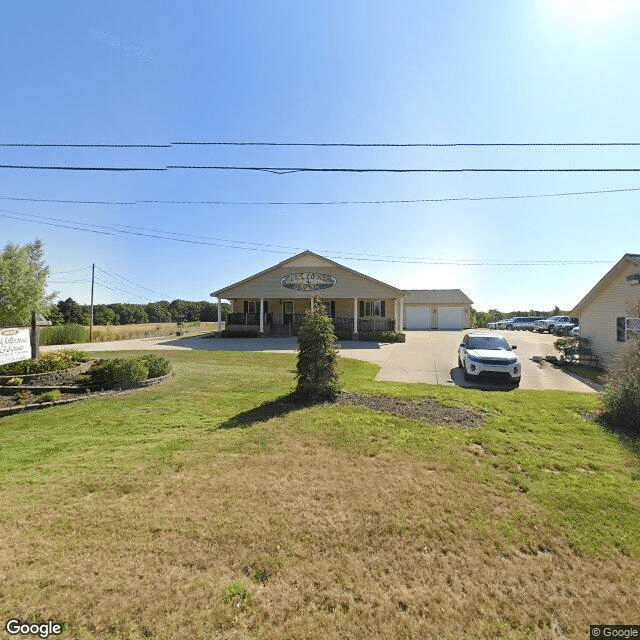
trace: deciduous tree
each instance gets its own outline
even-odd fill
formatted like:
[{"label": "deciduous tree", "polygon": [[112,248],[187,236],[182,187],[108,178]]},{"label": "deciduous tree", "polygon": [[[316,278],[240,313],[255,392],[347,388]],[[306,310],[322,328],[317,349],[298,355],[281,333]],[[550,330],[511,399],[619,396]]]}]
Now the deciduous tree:
[{"label": "deciduous tree", "polygon": [[9,324],[29,324],[33,310],[46,314],[56,293],[46,294],[46,282],[50,270],[44,261],[44,245],[39,239],[25,245],[8,243],[0,253],[0,323]]}]

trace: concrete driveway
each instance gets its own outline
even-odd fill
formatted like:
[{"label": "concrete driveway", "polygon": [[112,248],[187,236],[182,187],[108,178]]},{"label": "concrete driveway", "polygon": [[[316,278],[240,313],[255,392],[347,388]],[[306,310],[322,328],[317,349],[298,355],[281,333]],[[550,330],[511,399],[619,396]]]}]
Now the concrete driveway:
[{"label": "concrete driveway", "polygon": [[[383,344],[368,342],[341,341],[340,353],[344,357],[376,363],[381,367],[375,380],[450,385],[490,389],[511,389],[511,386],[487,382],[470,383],[463,380],[462,372],[457,366],[457,349],[466,331],[407,331],[405,343]],[[297,338],[275,338],[257,339],[253,338],[216,339],[204,336],[182,338],[153,338],[86,344],[66,345],[62,348],[89,351],[164,350],[198,350],[295,353],[297,348]],[[553,346],[556,336],[527,332],[501,332],[511,344],[518,346],[516,352],[522,361],[522,377],[521,388],[539,390],[562,390],[593,393],[599,389],[594,385],[571,376],[543,361],[539,363],[532,360],[532,356],[558,355]],[[42,351],[53,350],[61,347],[41,347]]]},{"label": "concrete driveway", "polygon": [[[463,337],[468,331],[407,331],[406,336],[406,343],[392,345],[389,354],[375,380],[411,382],[424,382],[430,384],[446,384],[467,387],[491,389],[504,389],[513,387],[490,381],[466,382],[457,364],[458,347]],[[522,373],[521,388],[537,390],[560,390],[593,393],[600,389],[597,386],[572,376],[544,361],[538,363],[532,359],[534,356],[559,355],[553,346],[556,336],[526,332],[492,332],[481,330],[473,330],[494,334],[500,333],[515,347],[522,364]]]}]

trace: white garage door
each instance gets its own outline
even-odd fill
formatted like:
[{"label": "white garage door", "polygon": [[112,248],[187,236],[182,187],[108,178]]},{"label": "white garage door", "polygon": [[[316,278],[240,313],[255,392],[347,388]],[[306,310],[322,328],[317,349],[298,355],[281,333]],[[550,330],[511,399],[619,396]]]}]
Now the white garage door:
[{"label": "white garage door", "polygon": [[431,328],[431,311],[429,306],[425,305],[404,306],[404,322],[406,329],[423,330]]},{"label": "white garage door", "polygon": [[438,307],[438,329],[445,330],[461,329],[464,328],[464,307]]}]

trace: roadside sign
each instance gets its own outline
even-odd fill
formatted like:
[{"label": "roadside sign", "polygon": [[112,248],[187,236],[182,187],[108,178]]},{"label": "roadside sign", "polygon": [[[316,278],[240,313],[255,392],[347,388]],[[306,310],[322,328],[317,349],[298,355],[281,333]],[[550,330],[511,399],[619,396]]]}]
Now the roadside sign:
[{"label": "roadside sign", "polygon": [[0,365],[30,359],[32,354],[31,352],[30,335],[28,328],[6,328],[0,330]]}]

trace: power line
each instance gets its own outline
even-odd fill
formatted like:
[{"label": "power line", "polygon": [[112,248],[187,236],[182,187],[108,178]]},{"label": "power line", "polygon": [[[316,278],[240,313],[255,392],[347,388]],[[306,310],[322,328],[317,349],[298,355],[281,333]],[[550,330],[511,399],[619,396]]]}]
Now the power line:
[{"label": "power line", "polygon": [[125,290],[106,283],[99,278],[95,278],[95,283],[102,287],[110,290],[115,292],[116,291],[139,298],[145,300],[149,300],[149,296],[143,296],[137,293]]},{"label": "power line", "polygon": [[0,147],[31,148],[170,148],[174,146],[240,146],[269,147],[322,147],[345,148],[463,148],[467,147],[490,148],[513,147],[632,147],[640,146],[640,142],[630,141],[614,141],[598,142],[594,141],[572,142],[562,141],[540,142],[460,142],[438,143],[375,143],[367,142],[363,143],[343,142],[283,142],[261,141],[174,141],[169,143],[146,144],[142,143],[50,143],[46,142],[26,143],[0,143]]},{"label": "power line", "polygon": [[348,201],[344,200],[326,201],[218,201],[213,200],[197,201],[169,200],[146,200],[124,201],[47,199],[6,196],[0,196],[0,200],[35,202],[71,204],[120,205],[136,206],[142,204],[195,205],[246,206],[315,206],[360,205],[411,204],[468,201],[481,201],[542,198],[634,192],[640,191],[640,186],[631,188],[626,188],[532,194],[499,195],[491,196],[467,196],[436,198],[373,200]]},{"label": "power line", "polygon": [[1,164],[0,169],[15,169],[38,170],[82,171],[97,172],[103,171],[108,172],[123,172],[166,171],[167,167],[161,168],[137,167],[106,167],[84,166],[63,166],[41,165],[9,165]]},{"label": "power line", "polygon": [[267,172],[277,174],[303,173],[307,172],[318,173],[390,173],[395,174],[418,173],[565,173],[591,173],[640,172],[640,168],[378,168],[314,167],[283,167],[249,166],[209,165],[167,165],[167,169],[196,170],[221,170]]},{"label": "power line", "polygon": [[54,199],[44,199],[34,198],[18,197],[0,196],[0,200],[20,201],[35,202],[54,203],[77,204],[89,204],[112,205],[135,205],[138,203],[134,201],[129,202],[96,200],[92,201],[78,200]]},{"label": "power line", "polygon": [[[342,252],[318,249],[317,251],[330,258],[374,262],[383,262],[401,264],[417,264],[459,266],[526,266],[598,264],[612,264],[616,260],[534,260],[512,261],[474,260],[446,260],[422,258],[406,256],[389,256],[370,254],[361,254],[346,251]],[[302,247],[250,243],[246,241],[228,240],[219,239],[219,243],[202,240],[163,236],[154,234],[124,230],[88,223],[70,223],[75,225],[84,224],[91,226],[99,226],[111,229],[111,231],[101,231],[94,229],[69,226],[48,222],[46,220],[61,220],[32,214],[17,214],[19,215],[45,219],[32,220],[27,217],[19,217],[0,213],[0,217],[5,217],[32,223],[59,226],[92,233],[101,233],[111,235],[118,233],[193,244],[243,250],[290,255],[290,251],[304,251]],[[157,233],[181,235],[175,232],[158,230]],[[206,236],[194,236],[196,238],[209,238]],[[237,246],[239,245],[255,245],[253,246]]]},{"label": "power line", "polygon": [[170,148],[172,144],[119,144],[81,143],[0,143],[0,147],[13,147],[36,148]]},{"label": "power line", "polygon": [[132,281],[125,277],[118,274],[114,274],[107,271],[98,266],[96,268],[106,275],[112,277],[117,277],[133,285],[145,290],[162,296],[166,298],[171,298],[171,296],[165,293],[160,292],[150,289]]},{"label": "power line", "polygon": [[206,170],[266,172],[281,175],[296,173],[385,173],[398,174],[421,173],[441,173],[445,174],[460,173],[635,173],[640,172],[640,168],[535,168],[366,168],[344,167],[280,167],[258,166],[216,165],[168,165],[164,167],[116,167],[37,165],[18,165],[0,164],[0,169],[45,170],[66,171],[109,172],[162,172],[172,170]]},{"label": "power line", "polygon": [[611,147],[640,146],[640,142],[622,142],[618,141],[610,142],[477,142],[455,143],[357,143],[335,142],[329,143],[242,141],[173,141],[171,146],[256,146],[279,147],[313,147],[398,148],[453,148],[476,147],[582,147]]}]

